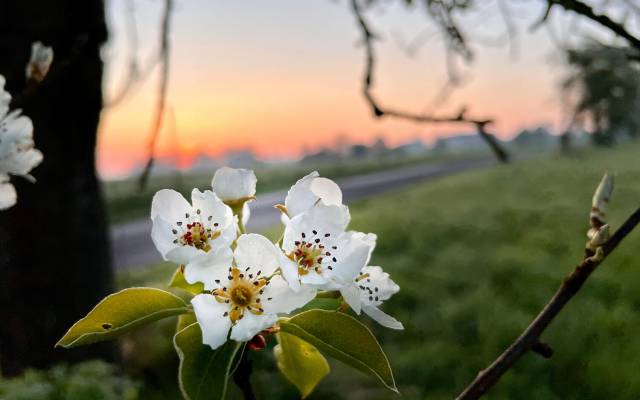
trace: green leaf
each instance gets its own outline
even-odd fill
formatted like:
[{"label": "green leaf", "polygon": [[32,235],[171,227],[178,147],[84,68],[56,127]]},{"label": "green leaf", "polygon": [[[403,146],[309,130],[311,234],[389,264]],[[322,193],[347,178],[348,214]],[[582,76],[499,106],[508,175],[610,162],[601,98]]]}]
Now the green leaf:
[{"label": "green leaf", "polygon": [[178,320],[176,326],[176,333],[182,330],[188,326],[193,324],[197,322],[197,320],[195,316],[195,313],[191,312],[184,314],[178,316]]},{"label": "green leaf", "polygon": [[199,282],[192,284],[188,283],[185,279],[184,274],[184,266],[180,266],[173,275],[169,284],[169,287],[178,288],[186,291],[193,294],[199,294],[203,293],[204,289],[203,283]]},{"label": "green leaf", "polygon": [[227,382],[244,344],[230,340],[214,351],[202,342],[202,333],[197,322],[179,331],[174,337],[174,344],[180,360],[178,377],[181,391],[185,399],[189,400],[212,399],[224,399],[227,389]]},{"label": "green leaf", "polygon": [[76,322],[58,342],[56,346],[69,348],[115,338],[139,326],[170,316],[182,314],[190,311],[190,306],[182,299],[168,292],[159,289],[142,287],[124,289],[117,293],[109,295],[101,301],[83,318]]},{"label": "green leaf", "polygon": [[312,344],[325,353],[363,372],[376,377],[390,390],[397,392],[393,374],[387,358],[375,337],[367,327],[349,315],[340,312],[320,310],[310,310],[294,316],[289,319],[281,319],[280,324],[281,330],[294,335]]},{"label": "green leaf", "polygon": [[342,303],[342,299],[332,298],[315,298],[312,300],[303,307],[302,307],[298,313],[314,309],[330,310],[333,311],[338,310]]},{"label": "green leaf", "polygon": [[305,398],[311,394],[317,385],[330,371],[329,364],[322,354],[311,344],[291,334],[281,332],[276,335],[279,344],[273,348],[278,367],[283,374],[299,391],[302,397]]}]

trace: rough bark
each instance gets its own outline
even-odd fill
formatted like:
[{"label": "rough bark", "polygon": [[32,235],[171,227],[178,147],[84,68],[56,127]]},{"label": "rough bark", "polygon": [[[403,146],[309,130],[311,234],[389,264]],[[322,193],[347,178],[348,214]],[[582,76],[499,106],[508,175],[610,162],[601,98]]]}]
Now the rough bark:
[{"label": "rough bark", "polygon": [[[112,275],[105,209],[95,168],[95,153],[97,129],[102,103],[102,62],[99,49],[107,36],[103,0],[33,0],[7,1],[0,2],[0,73],[5,76],[8,89],[14,97],[11,107],[20,109],[33,120],[35,144],[44,154],[44,162],[32,172],[38,182],[33,184],[20,179],[14,179],[18,193],[18,205],[0,214],[0,345],[0,365],[3,374],[14,375],[28,367],[41,368],[62,360],[77,360],[92,357],[113,358],[113,346],[90,346],[76,350],[54,350],[53,345],[73,322],[82,316],[112,289]],[[25,67],[30,55],[31,43],[38,40],[54,48],[54,60],[50,72],[41,84],[25,83]]]}]

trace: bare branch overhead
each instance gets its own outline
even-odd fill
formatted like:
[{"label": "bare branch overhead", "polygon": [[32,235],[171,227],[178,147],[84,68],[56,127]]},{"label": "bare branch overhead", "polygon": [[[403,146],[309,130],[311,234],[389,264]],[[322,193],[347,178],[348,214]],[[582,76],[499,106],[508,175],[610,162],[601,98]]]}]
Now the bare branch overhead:
[{"label": "bare branch overhead", "polygon": [[[375,98],[372,92],[374,80],[374,70],[376,63],[374,44],[376,36],[372,31],[364,17],[358,0],[351,0],[352,9],[362,33],[363,44],[365,49],[365,68],[363,78],[362,93],[372,110],[375,117],[389,116],[421,123],[460,123],[474,126],[482,138],[486,140],[498,159],[503,162],[508,161],[508,155],[493,136],[486,131],[486,125],[493,123],[492,119],[486,118],[469,118],[466,113],[466,107],[462,107],[455,115],[435,115],[427,113],[414,113],[381,106]],[[460,51],[471,57],[471,53],[466,48],[465,42],[460,32],[454,28],[453,40]],[[444,11],[439,10],[437,15],[445,21],[450,21],[440,14]]]}]

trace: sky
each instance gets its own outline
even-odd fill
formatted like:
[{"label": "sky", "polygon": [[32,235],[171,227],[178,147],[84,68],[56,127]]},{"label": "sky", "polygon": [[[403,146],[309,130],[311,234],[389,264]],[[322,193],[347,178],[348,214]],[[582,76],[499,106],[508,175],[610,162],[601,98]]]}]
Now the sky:
[{"label": "sky", "polygon": [[[428,125],[387,118],[375,119],[360,93],[364,61],[360,32],[347,0],[325,0],[177,0],[171,28],[171,48],[168,108],[155,153],[162,157],[172,156],[185,168],[196,155],[203,153],[214,156],[246,147],[265,159],[298,157],[308,150],[316,150],[340,140],[369,143],[382,136],[391,146],[419,138],[430,144],[439,137],[472,130],[463,125]],[[465,105],[472,116],[495,119],[494,132],[505,139],[524,128],[545,125],[558,130],[566,123],[557,85],[562,77],[561,58],[547,27],[530,33],[527,28],[543,13],[540,0],[514,2],[509,11],[518,30],[512,49],[504,34],[505,24],[493,0],[479,2],[485,8],[462,21],[470,29],[475,57],[471,66],[460,62],[464,84],[440,102],[437,97],[447,80],[445,47],[433,23],[421,8],[408,8],[400,1],[386,2],[367,10],[365,16],[378,36],[374,94],[382,105],[416,112],[451,113]],[[127,0],[107,0],[107,15],[111,38],[102,53],[106,64],[104,82],[106,106],[101,119],[98,150],[98,169],[105,179],[121,176],[144,162],[157,95],[158,67],[115,106],[109,104],[123,85],[131,52],[131,40],[126,31]],[[162,0],[133,0],[138,40],[136,55],[141,65],[147,65],[158,49]],[[557,37],[566,37],[567,21],[561,15],[551,21]],[[412,56],[407,51],[408,43],[424,42]]]}]

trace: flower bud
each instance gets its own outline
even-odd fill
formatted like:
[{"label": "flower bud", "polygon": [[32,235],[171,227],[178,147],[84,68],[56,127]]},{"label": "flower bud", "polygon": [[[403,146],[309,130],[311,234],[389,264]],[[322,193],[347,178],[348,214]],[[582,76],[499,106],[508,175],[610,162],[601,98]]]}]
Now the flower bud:
[{"label": "flower bud", "polygon": [[591,227],[598,228],[606,223],[605,216],[606,206],[610,199],[614,188],[614,177],[608,173],[605,173],[594,194],[592,201],[592,206],[590,216]]},{"label": "flower bud", "polygon": [[587,243],[587,249],[594,251],[608,241],[610,237],[610,225],[606,224],[597,229],[593,228],[589,230],[590,239]]},{"label": "flower bud", "polygon": [[53,59],[53,51],[51,47],[44,46],[40,41],[32,43],[31,56],[26,68],[26,77],[27,81],[32,80],[36,82],[40,82],[44,79],[48,72]]},{"label": "flower bud", "polygon": [[226,167],[221,167],[216,171],[212,181],[212,189],[221,200],[228,204],[232,202],[243,202],[254,198],[256,191],[256,186],[257,178],[252,170],[244,169],[238,169]]}]

